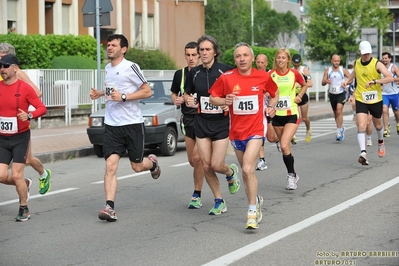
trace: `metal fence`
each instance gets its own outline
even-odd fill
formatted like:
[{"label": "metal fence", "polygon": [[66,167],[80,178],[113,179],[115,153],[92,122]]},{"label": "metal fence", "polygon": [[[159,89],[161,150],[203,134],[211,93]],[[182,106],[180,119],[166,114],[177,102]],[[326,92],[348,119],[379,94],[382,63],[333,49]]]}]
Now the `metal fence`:
[{"label": "metal fence", "polygon": [[[32,82],[36,84],[42,92],[42,101],[48,108],[57,107],[63,107],[65,110],[65,125],[69,125],[72,124],[71,109],[83,107],[91,108],[92,112],[97,111],[98,105],[102,103],[102,99],[94,101],[89,96],[91,88],[95,88],[97,84],[97,70],[88,70],[44,69],[39,69],[37,70],[25,70]],[[324,92],[326,96],[327,86],[321,86],[321,83],[323,72],[311,72],[314,86],[308,89],[308,93],[315,93],[315,100],[319,102],[320,94]],[[145,77],[173,77],[175,70],[142,70]],[[105,73],[103,69],[100,73],[100,80],[101,84],[104,84]],[[38,127],[40,128],[41,124],[41,120],[39,118]],[[324,97],[326,102],[328,97]],[[104,88],[98,88],[101,90]]]}]

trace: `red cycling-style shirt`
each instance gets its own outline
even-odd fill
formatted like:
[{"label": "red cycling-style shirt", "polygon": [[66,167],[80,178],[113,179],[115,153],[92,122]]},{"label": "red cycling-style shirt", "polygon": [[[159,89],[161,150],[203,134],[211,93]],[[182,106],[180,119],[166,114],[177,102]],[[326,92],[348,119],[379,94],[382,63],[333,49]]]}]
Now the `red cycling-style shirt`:
[{"label": "red cycling-style shirt", "polygon": [[232,105],[229,106],[230,120],[229,140],[245,140],[253,136],[264,136],[265,129],[267,125],[266,119],[264,119],[264,95],[267,91],[272,98],[276,96],[277,86],[268,73],[264,71],[260,71],[253,68],[250,75],[242,75],[235,69],[223,73],[210,89],[210,94],[214,97],[220,97],[224,98],[227,94],[235,94],[235,98]]}]

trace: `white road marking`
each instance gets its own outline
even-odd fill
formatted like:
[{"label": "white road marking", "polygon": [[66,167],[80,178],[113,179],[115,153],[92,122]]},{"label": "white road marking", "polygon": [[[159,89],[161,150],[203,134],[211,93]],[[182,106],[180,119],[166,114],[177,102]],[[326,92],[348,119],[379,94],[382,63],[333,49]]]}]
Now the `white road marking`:
[{"label": "white road marking", "polygon": [[241,259],[265,247],[290,235],[300,231],[329,217],[345,210],[373,196],[378,194],[399,183],[399,175],[391,180],[384,183],[370,190],[344,202],[329,209],[288,227],[268,236],[236,250],[207,263],[203,266],[213,266],[228,265]]},{"label": "white road marking", "polygon": [[[151,174],[147,171],[143,172],[137,173],[132,174],[119,177],[117,177],[117,180],[121,180],[133,177],[142,175],[147,174]],[[90,184],[102,184],[104,183],[103,179],[102,181],[93,182]]]},{"label": "white road marking", "polygon": [[[67,189],[63,189],[49,192],[44,195],[39,194],[37,195],[30,196],[30,199],[38,198],[63,193],[78,189],[79,188],[65,188]],[[14,203],[18,203],[19,201],[19,199],[14,199],[16,200],[11,200],[3,202],[0,202],[0,206],[2,206]]]},{"label": "white road marking", "polygon": [[186,163],[182,163],[169,166],[171,167],[177,167],[189,165],[189,162],[184,162]]}]

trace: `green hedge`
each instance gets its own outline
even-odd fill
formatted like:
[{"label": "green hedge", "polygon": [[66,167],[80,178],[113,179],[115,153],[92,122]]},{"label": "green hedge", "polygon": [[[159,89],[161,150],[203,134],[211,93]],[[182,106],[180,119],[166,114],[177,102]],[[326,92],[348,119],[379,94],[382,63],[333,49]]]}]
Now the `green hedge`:
[{"label": "green hedge", "polygon": [[[97,52],[96,39],[91,36],[85,35],[86,36],[62,35],[41,35],[37,34],[33,35],[9,34],[0,35],[0,42],[6,42],[11,44],[15,47],[18,58],[21,64],[21,68],[28,69],[48,69],[52,67],[52,61],[55,57],[64,56],[77,56],[94,60],[97,60]],[[104,57],[104,53],[101,48],[101,61]]]},{"label": "green hedge", "polygon": [[[54,69],[97,69],[97,61],[94,60],[89,58],[86,58],[78,56],[58,56],[60,57],[56,57],[52,60],[52,64],[51,68]],[[104,69],[105,65],[103,62],[101,65],[101,69]]]},{"label": "green hedge", "polygon": [[129,48],[126,54],[125,53],[125,58],[129,60],[138,64],[141,69],[162,70],[174,70],[178,68],[175,61],[167,54],[159,50],[143,50],[136,48]]},{"label": "green hedge", "polygon": [[[270,48],[254,46],[251,46],[253,50],[255,57],[255,59],[258,54],[264,54],[267,56],[268,60],[268,64],[267,69],[271,69],[273,66],[274,59],[276,52],[281,48]],[[235,66],[234,57],[234,48],[232,48],[225,51],[222,58],[223,63],[233,66]],[[294,54],[299,53],[297,50],[293,49],[289,49],[292,57]],[[253,68],[254,66],[256,69],[256,64],[254,60],[253,64]]]}]

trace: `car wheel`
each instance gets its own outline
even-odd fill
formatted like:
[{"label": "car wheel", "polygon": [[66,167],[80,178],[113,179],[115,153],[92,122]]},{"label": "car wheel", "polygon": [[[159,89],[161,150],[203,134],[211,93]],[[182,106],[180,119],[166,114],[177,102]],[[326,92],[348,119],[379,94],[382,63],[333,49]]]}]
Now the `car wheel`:
[{"label": "car wheel", "polygon": [[103,151],[103,145],[93,144],[94,151],[95,153],[98,157],[102,157],[104,156]]},{"label": "car wheel", "polygon": [[167,127],[165,132],[163,141],[160,145],[161,154],[165,156],[173,156],[175,153],[177,149],[177,134],[176,130],[172,127]]}]

